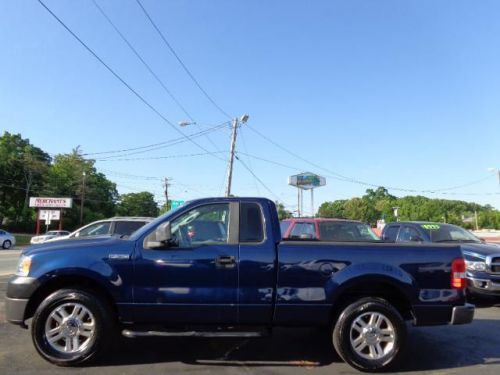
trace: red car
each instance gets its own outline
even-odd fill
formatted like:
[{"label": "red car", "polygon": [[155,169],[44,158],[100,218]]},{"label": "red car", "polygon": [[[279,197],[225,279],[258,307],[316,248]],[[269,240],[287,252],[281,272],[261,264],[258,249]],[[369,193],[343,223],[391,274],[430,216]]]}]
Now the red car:
[{"label": "red car", "polygon": [[353,220],[317,218],[293,218],[281,221],[281,231],[283,239],[288,240],[311,240],[330,241],[347,242],[352,241],[356,242],[361,241],[379,241],[380,239],[372,230],[370,226],[362,222]]}]

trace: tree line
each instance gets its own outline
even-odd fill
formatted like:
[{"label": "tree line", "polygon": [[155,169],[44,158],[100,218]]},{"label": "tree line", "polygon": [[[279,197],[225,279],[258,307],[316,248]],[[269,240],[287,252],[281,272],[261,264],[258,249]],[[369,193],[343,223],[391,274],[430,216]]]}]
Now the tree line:
[{"label": "tree line", "polygon": [[496,210],[491,206],[457,200],[434,199],[422,196],[413,196],[397,197],[390,194],[387,189],[380,187],[376,189],[367,189],[365,195],[346,200],[327,201],[320,206],[318,212],[319,217],[352,219],[359,220],[375,225],[378,219],[383,219],[387,222],[395,221],[394,208],[398,207],[398,218],[403,221],[427,221],[451,223],[475,230],[477,216],[477,223],[479,228],[500,229],[500,211]]},{"label": "tree line", "polygon": [[80,227],[80,209],[82,198],[84,196],[83,224],[116,215],[131,216],[158,216],[159,208],[152,193],[146,191],[119,195],[115,183],[111,181],[102,173],[97,171],[94,160],[84,158],[78,147],[70,153],[51,156],[46,152],[30,143],[29,139],[24,139],[21,135],[5,132],[0,138],[0,225],[14,231],[22,231],[33,232],[37,214],[34,209],[29,207],[29,196],[68,197],[73,198],[73,207],[64,210],[64,228],[70,230]]}]

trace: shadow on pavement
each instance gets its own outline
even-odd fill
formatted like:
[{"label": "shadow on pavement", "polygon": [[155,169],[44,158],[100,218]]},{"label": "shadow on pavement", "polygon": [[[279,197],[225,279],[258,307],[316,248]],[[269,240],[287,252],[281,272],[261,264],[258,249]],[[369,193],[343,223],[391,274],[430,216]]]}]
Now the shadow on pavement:
[{"label": "shadow on pavement", "polygon": [[[112,354],[97,365],[104,366],[174,362],[180,362],[193,365],[234,366],[256,367],[267,366],[319,367],[342,361],[332,349],[329,336],[315,329],[277,329],[272,337],[259,339],[146,338],[138,339],[122,339],[115,343]],[[397,372],[441,370],[477,365],[500,364],[500,350],[500,320],[477,319],[471,325],[457,326],[410,328],[408,344],[405,356],[397,368]]]}]

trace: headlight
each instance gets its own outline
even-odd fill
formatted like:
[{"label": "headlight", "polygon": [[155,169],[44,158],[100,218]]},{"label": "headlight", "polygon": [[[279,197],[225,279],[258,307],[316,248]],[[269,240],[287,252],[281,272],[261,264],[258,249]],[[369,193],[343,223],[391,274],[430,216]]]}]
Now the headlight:
[{"label": "headlight", "polygon": [[485,271],[486,269],[486,263],[482,261],[469,261],[467,260],[465,261],[467,270],[472,271]]},{"label": "headlight", "polygon": [[24,256],[20,257],[17,268],[16,273],[17,276],[28,276],[29,272],[30,272],[31,262],[31,257],[22,255]]}]

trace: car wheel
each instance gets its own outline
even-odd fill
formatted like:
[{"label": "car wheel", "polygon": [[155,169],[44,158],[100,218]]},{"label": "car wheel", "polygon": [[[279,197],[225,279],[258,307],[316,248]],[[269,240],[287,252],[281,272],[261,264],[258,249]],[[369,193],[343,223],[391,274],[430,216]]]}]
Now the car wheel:
[{"label": "car wheel", "polygon": [[4,248],[2,249],[10,249],[12,244],[10,240],[5,240],[3,243],[2,247]]},{"label": "car wheel", "polygon": [[115,318],[107,302],[95,295],[83,290],[73,289],[62,289],[55,292],[45,299],[35,312],[32,324],[32,339],[37,350],[43,358],[59,366],[68,366],[85,364],[95,359],[107,348],[114,329]]},{"label": "car wheel", "polygon": [[406,327],[405,322],[398,311],[384,299],[370,297],[359,300],[347,306],[341,313],[333,329],[333,343],[336,351],[343,360],[357,369],[363,371],[376,371],[385,370],[395,364],[400,356],[406,340]]}]

